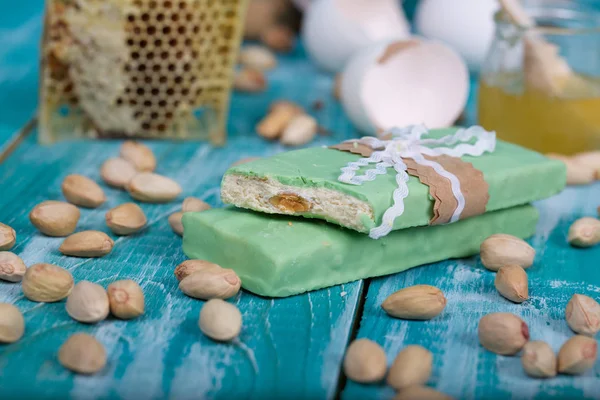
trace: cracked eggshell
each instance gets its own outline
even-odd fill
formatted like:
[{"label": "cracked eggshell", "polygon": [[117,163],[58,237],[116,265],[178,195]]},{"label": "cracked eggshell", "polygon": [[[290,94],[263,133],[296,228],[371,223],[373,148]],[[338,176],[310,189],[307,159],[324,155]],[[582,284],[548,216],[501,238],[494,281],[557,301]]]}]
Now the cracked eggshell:
[{"label": "cracked eggshell", "polygon": [[498,0],[461,0],[457,1],[437,0],[421,0],[417,7],[414,21],[417,32],[425,37],[439,40],[449,45],[465,58],[471,70],[478,70],[483,63],[493,39],[495,27],[494,14],[499,8]]},{"label": "cracked eggshell", "polygon": [[384,40],[404,39],[410,37],[410,27],[398,0],[317,0],[309,7],[303,21],[302,34],[305,46],[312,59],[322,68],[331,72],[337,72],[342,70],[347,62],[354,53],[365,46]]},{"label": "cracked eggshell", "polygon": [[341,100],[346,112],[356,127],[364,133],[374,135],[381,131],[394,127],[402,127],[413,124],[424,124],[430,128],[441,128],[451,126],[458,118],[466,105],[469,89],[469,81],[468,68],[460,56],[453,50],[440,42],[416,38],[408,40],[379,43],[365,48],[355,55],[344,70],[341,89]]}]

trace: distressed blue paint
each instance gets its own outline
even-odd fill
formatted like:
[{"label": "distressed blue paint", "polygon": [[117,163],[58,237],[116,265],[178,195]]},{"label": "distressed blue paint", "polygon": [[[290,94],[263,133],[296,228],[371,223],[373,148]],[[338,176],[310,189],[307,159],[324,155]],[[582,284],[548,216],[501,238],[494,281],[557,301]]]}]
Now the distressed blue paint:
[{"label": "distressed blue paint", "polygon": [[[590,372],[580,377],[561,376],[550,380],[537,380],[526,377],[522,370],[519,357],[496,356],[479,346],[476,332],[479,319],[489,312],[511,312],[522,317],[529,324],[532,340],[546,340],[556,352],[572,334],[564,318],[565,306],[574,293],[586,294],[600,301],[600,274],[596,263],[600,256],[600,247],[584,250],[570,247],[566,242],[567,229],[576,218],[595,215],[600,193],[600,183],[584,188],[569,188],[560,195],[537,204],[541,214],[536,236],[530,241],[536,249],[537,254],[534,266],[528,270],[531,299],[519,306],[502,298],[493,286],[494,274],[484,269],[478,259],[452,260],[427,266],[392,276],[373,280],[370,285],[358,336],[373,339],[385,347],[390,364],[398,351],[408,344],[421,344],[434,353],[434,372],[429,384],[459,399],[518,399],[573,398],[600,399],[600,360]],[[439,287],[448,299],[447,307],[439,317],[427,322],[403,321],[391,318],[381,310],[380,305],[386,297],[395,291],[416,284],[429,284]],[[343,393],[343,400],[368,398],[385,399],[393,397],[393,391],[380,385],[367,386],[349,383]]]}]

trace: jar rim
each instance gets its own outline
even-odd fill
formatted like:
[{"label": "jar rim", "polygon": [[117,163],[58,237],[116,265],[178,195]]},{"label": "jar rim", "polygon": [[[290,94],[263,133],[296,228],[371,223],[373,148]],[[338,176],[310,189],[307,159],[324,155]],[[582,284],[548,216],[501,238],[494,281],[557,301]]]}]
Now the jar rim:
[{"label": "jar rim", "polygon": [[564,0],[538,1],[530,0],[523,3],[524,8],[533,19],[537,21],[541,20],[546,21],[566,22],[576,22],[580,24],[584,24],[587,26],[569,27],[561,26],[557,24],[547,25],[526,26],[520,25],[513,21],[502,8],[495,13],[494,19],[497,25],[513,26],[523,33],[534,32],[537,34],[560,35],[594,34],[600,33],[600,9],[576,2],[571,1],[566,3]]}]

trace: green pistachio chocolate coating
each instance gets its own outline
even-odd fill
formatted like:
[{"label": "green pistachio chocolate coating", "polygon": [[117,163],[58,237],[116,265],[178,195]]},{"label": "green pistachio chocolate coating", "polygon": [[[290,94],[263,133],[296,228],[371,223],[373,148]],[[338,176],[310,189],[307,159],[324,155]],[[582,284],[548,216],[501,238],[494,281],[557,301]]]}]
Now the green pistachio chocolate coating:
[{"label": "green pistachio chocolate coating", "polygon": [[213,209],[199,213],[185,213],[183,218],[184,230],[183,250],[189,258],[206,260],[234,270],[241,278],[243,287],[250,292],[269,297],[283,297],[361,279],[395,273],[424,264],[452,258],[466,257],[478,253],[480,245],[484,239],[495,233],[507,233],[525,239],[534,233],[538,215],[534,207],[527,205],[489,213],[447,225],[413,228],[395,231],[380,239],[374,240],[363,234],[320,221],[300,218],[268,215],[233,208]]},{"label": "green pistachio chocolate coating", "polygon": [[[338,181],[340,169],[349,162],[358,160],[362,156],[326,148],[309,148],[279,154],[272,157],[258,160],[237,166],[228,170],[226,175],[232,174],[258,178],[270,178],[290,187],[319,187],[331,189],[354,197],[371,205],[374,219],[367,215],[361,215],[360,219],[365,228],[359,231],[367,232],[375,226],[380,224],[384,213],[393,203],[392,194],[396,186],[395,173],[394,169],[389,169],[387,175],[378,176],[376,180],[357,185],[346,184]],[[498,140],[495,152],[476,157],[466,156],[461,158],[483,172],[484,178],[489,185],[490,198],[485,211],[495,211],[525,204],[551,196],[561,191],[566,186],[566,168],[563,162],[550,159],[536,152]],[[408,185],[410,195],[405,200],[405,213],[394,220],[394,230],[427,225],[432,217],[434,201],[429,194],[429,188],[411,175]],[[439,138],[455,132],[456,128],[431,130],[429,137]],[[341,223],[327,216],[318,216],[307,212],[299,214],[305,217],[325,219],[333,223]],[[247,205],[232,203],[240,208]],[[319,199],[324,203],[328,199]]]}]

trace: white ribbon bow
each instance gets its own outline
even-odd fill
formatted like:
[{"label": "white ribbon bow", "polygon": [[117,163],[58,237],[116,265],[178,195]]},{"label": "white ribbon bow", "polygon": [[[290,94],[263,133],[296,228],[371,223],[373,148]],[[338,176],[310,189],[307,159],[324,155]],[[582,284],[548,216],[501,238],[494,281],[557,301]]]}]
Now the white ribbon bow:
[{"label": "white ribbon bow", "polygon": [[[398,186],[393,193],[393,205],[385,211],[381,225],[370,230],[369,236],[374,239],[378,239],[387,235],[392,230],[395,219],[404,213],[404,200],[409,194],[407,183],[409,176],[407,172],[407,167],[401,158],[411,158],[418,164],[431,167],[440,175],[450,180],[452,192],[458,204],[451,218],[450,223],[458,221],[465,206],[465,198],[461,191],[460,183],[457,177],[443,168],[439,163],[425,159],[423,155],[432,156],[447,155],[453,157],[461,157],[465,155],[480,156],[485,152],[493,152],[496,144],[495,132],[489,132],[478,126],[458,130],[454,134],[445,136],[439,139],[421,139],[430,131],[423,125],[415,125],[404,128],[393,128],[386,133],[391,134],[392,140],[383,140],[373,137],[365,137],[358,140],[351,140],[345,142],[355,142],[366,145],[375,150],[370,157],[351,162],[341,169],[342,173],[337,179],[342,182],[354,185],[361,185],[366,181],[374,181],[378,175],[387,174],[387,169],[393,167],[396,171],[396,181]],[[370,164],[376,164],[374,168],[366,170],[363,176],[356,174],[359,169]],[[474,143],[468,143],[474,139]]]}]

